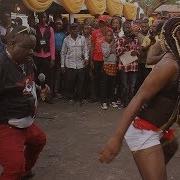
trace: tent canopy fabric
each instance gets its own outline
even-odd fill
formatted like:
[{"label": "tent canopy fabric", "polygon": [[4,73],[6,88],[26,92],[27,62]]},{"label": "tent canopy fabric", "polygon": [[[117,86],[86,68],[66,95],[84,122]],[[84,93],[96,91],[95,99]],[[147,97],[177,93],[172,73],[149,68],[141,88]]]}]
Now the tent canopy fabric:
[{"label": "tent canopy fabric", "polygon": [[131,3],[125,3],[123,9],[123,14],[126,19],[131,20],[135,20],[136,19],[137,11],[137,7],[135,6]]},{"label": "tent canopy fabric", "polygon": [[85,3],[86,6],[89,11],[92,15],[101,14],[103,14],[105,12],[106,8],[106,0],[86,0]]},{"label": "tent canopy fabric", "polygon": [[35,12],[42,12],[48,9],[51,5],[53,1],[54,0],[23,0],[24,4],[31,10]]},{"label": "tent canopy fabric", "polygon": [[68,13],[73,14],[79,13],[82,9],[82,7],[86,7],[91,15],[100,15],[105,13],[103,12],[107,12],[112,16],[116,15],[120,16],[125,15],[126,18],[129,19],[135,19],[137,11],[137,8],[133,3],[123,4],[121,0],[23,0],[23,1],[28,8],[33,11],[38,12],[42,12],[48,9],[51,5],[53,1],[58,4],[64,7],[64,8]]},{"label": "tent canopy fabric", "polygon": [[56,1],[60,3],[58,4],[60,4],[64,7],[67,12],[75,14],[80,12],[82,5],[83,7],[84,1],[85,0],[58,0]]},{"label": "tent canopy fabric", "polygon": [[107,0],[107,12],[112,16],[116,15],[121,16],[123,15],[123,5],[121,1],[117,0]]}]

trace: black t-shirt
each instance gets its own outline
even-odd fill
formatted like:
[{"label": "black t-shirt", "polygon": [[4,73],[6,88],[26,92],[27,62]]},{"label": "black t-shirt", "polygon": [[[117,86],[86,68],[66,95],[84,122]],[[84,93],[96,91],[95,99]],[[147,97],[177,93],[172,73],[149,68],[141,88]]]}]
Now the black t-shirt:
[{"label": "black t-shirt", "polygon": [[4,50],[0,55],[0,123],[5,123],[10,119],[16,118],[17,119],[29,116],[33,116],[35,111],[35,96],[34,98],[32,91],[33,93],[33,66],[31,61],[25,64],[20,66],[14,63],[8,58],[7,54]]}]

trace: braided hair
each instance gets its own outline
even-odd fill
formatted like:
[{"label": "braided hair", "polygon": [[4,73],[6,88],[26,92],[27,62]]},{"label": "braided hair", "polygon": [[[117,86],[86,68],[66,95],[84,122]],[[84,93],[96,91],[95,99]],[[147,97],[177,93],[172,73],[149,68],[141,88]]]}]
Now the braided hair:
[{"label": "braided hair", "polygon": [[180,59],[180,43],[177,37],[177,33],[180,29],[180,17],[176,17],[169,19],[164,25],[162,29],[161,36],[161,42],[162,40],[161,44],[162,48],[163,49],[172,53],[173,53],[174,56],[178,59]]},{"label": "braided hair", "polygon": [[[177,62],[179,65],[180,68],[180,42],[177,37],[177,33],[180,29],[180,17],[176,17],[169,19],[164,25],[161,34],[161,47],[167,51],[171,52],[177,59]],[[180,98],[180,96],[180,75],[179,73],[178,88],[178,93]]]}]

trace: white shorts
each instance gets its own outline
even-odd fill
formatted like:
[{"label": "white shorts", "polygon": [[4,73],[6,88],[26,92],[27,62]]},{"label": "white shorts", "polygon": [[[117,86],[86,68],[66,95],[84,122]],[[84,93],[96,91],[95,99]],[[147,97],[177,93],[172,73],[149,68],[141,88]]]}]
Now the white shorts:
[{"label": "white shorts", "polygon": [[133,124],[131,124],[127,131],[125,135],[125,139],[131,151],[136,151],[144,149],[146,149],[153,146],[158,145],[160,144],[160,140],[162,136],[162,132],[158,132],[150,130],[146,130],[138,129],[133,126]]}]

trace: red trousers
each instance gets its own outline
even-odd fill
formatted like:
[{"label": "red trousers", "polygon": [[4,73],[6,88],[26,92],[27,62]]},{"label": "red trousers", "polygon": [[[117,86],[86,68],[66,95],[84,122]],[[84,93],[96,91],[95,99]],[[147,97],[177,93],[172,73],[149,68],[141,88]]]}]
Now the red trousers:
[{"label": "red trousers", "polygon": [[46,143],[46,137],[42,130],[37,127],[37,126],[33,124],[33,125],[27,128],[23,129],[14,128],[8,125],[4,124],[0,124],[0,166],[2,167],[3,171],[0,175],[0,180],[20,180],[22,176],[26,174],[26,172],[30,171],[31,169],[34,165],[39,155]]}]

